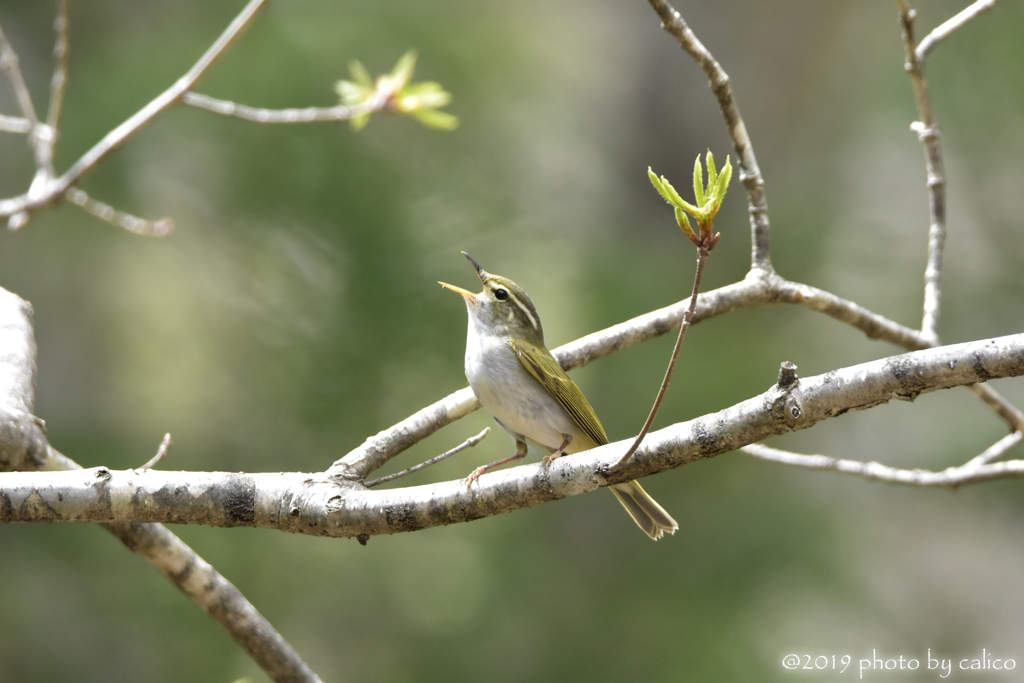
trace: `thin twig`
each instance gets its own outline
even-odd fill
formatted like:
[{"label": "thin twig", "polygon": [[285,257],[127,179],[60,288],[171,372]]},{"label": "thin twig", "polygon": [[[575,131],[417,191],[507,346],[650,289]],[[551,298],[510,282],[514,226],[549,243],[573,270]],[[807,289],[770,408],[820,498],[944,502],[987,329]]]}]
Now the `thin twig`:
[{"label": "thin twig", "polygon": [[977,458],[961,466],[948,468],[940,472],[919,469],[909,470],[891,467],[875,462],[866,462],[836,458],[828,456],[799,454],[758,444],[752,444],[739,449],[746,453],[757,458],[789,465],[822,470],[829,470],[858,475],[866,478],[890,483],[924,487],[942,487],[954,489],[966,484],[975,483],[1001,478],[1024,477],[1024,460],[1005,461],[992,464],[976,463]]},{"label": "thin twig", "polygon": [[427,461],[393,474],[378,478],[364,483],[367,488],[370,488],[386,482],[391,481],[420,470],[432,465],[468,448],[476,445],[486,437],[490,431],[490,427],[487,427],[477,435],[466,440],[466,441],[452,449]]},{"label": "thin twig", "polygon": [[684,340],[695,314],[700,285],[704,267],[710,251],[701,245],[698,249],[697,265],[689,307],[684,315],[671,357],[654,403],[641,430],[628,450],[622,457],[610,470],[614,471],[625,464],[636,451],[649,431],[660,407],[668,387]]},{"label": "thin twig", "polygon": [[976,457],[966,463],[964,467],[971,467],[979,465],[986,465],[1002,457],[1011,449],[1019,443],[1024,435],[1019,431],[1015,431],[1004,437],[998,441]]},{"label": "thin twig", "polygon": [[1015,431],[1024,432],[1024,414],[1014,405],[995,390],[986,384],[974,384],[968,388],[1010,425],[1011,429]]},{"label": "thin twig", "polygon": [[666,0],[648,0],[661,19],[663,29],[675,38],[709,78],[709,85],[717,99],[739,159],[740,179],[747,191],[752,237],[752,268],[768,271],[772,269],[770,258],[770,228],[765,187],[748,133],[732,92],[729,77],[712,55],[691,30],[679,13]]},{"label": "thin twig", "polygon": [[[50,180],[53,176],[51,145],[54,134],[53,130],[39,121],[32,100],[21,71],[18,56],[0,29],[0,65],[7,74],[19,104],[23,117],[28,123],[29,142],[36,160],[37,172],[28,194],[38,191],[39,187]],[[21,211],[11,212],[9,227],[16,230],[27,222],[28,216]]]},{"label": "thin twig", "polygon": [[366,113],[362,107],[358,108],[341,105],[323,108],[317,107],[281,109],[279,110],[256,108],[188,91],[183,97],[183,104],[209,111],[224,116],[234,117],[257,123],[278,124],[295,124],[319,122],[347,121],[359,114]]},{"label": "thin twig", "polygon": [[21,72],[18,56],[0,28],[0,67],[5,71],[13,89],[23,117],[28,121],[31,129],[33,129],[40,124],[28,90]]},{"label": "thin twig", "polygon": [[[58,0],[57,7],[57,13],[54,24],[54,30],[56,34],[56,40],[53,52],[55,66],[50,86],[50,97],[47,118],[47,124],[52,130],[57,131],[67,78],[67,73],[69,42],[68,38],[69,28],[68,12],[69,0]],[[56,135],[52,140],[56,141]]]},{"label": "thin twig", "polygon": [[924,62],[915,49],[913,27],[916,12],[910,8],[906,0],[897,0],[900,8],[899,16],[902,27],[906,60],[905,68],[910,78],[920,119],[910,126],[924,146],[929,200],[929,229],[927,262],[924,279],[925,283],[923,313],[921,329],[924,335],[937,343],[939,337],[937,331],[940,309],[941,288],[940,284],[946,228],[945,177],[939,141],[939,131],[935,121],[924,73]]},{"label": "thin twig", "polygon": [[930,51],[954,32],[972,20],[993,7],[998,0],[978,0],[953,17],[931,31],[917,46],[916,53],[919,60],[923,61]]},{"label": "thin twig", "polygon": [[70,187],[65,191],[64,196],[67,200],[93,215],[116,226],[136,234],[153,237],[164,237],[173,230],[174,224],[173,219],[166,217],[153,222],[118,210],[109,205],[92,198],[85,192],[76,187]]},{"label": "thin twig", "polygon": [[180,103],[183,95],[195,86],[252,21],[269,0],[251,0],[247,5],[189,71],[161,94],[105,136],[72,165],[63,175],[23,195],[9,199],[0,200],[0,218],[12,218],[18,215],[26,216],[10,227],[19,227],[26,222],[29,213],[58,200],[72,186],[117,148],[168,109]]},{"label": "thin twig", "polygon": [[31,124],[27,119],[20,117],[13,117],[0,114],[0,131],[23,134],[31,131]]},{"label": "thin twig", "polygon": [[161,443],[155,456],[138,469],[147,470],[153,467],[163,459],[173,444],[172,438],[170,433],[166,433]]}]

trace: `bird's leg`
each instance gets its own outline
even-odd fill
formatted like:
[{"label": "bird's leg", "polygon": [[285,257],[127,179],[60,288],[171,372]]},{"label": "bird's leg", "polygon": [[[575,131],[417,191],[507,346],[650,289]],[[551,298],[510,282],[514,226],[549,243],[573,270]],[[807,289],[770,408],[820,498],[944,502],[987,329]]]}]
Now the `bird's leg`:
[{"label": "bird's leg", "polygon": [[549,468],[553,461],[563,456],[565,451],[572,439],[572,436],[567,434],[563,434],[564,441],[558,449],[553,453],[542,458],[546,468]]},{"label": "bird's leg", "polygon": [[525,440],[518,438],[516,440],[516,451],[514,455],[477,468],[471,474],[465,478],[468,491],[477,479],[489,470],[515,460],[521,459],[527,455],[528,450],[528,446]]}]

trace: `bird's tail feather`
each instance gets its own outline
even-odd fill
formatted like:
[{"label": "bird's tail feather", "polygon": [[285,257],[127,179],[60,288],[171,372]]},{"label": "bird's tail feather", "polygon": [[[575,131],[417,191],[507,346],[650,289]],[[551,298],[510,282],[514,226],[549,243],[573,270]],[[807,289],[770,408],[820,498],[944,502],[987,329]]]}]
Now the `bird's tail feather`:
[{"label": "bird's tail feather", "polygon": [[679,526],[676,522],[640,485],[636,480],[608,487],[642,530],[654,540],[658,540],[665,531],[673,535]]}]

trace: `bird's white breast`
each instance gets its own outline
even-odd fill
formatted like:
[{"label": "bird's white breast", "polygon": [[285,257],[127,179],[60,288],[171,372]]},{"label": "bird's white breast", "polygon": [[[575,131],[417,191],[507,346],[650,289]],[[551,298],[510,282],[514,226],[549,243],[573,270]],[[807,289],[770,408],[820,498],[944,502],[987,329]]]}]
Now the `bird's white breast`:
[{"label": "bird's white breast", "polygon": [[563,434],[577,435],[580,431],[571,417],[537,380],[525,369],[506,338],[481,333],[475,317],[471,315],[465,357],[465,371],[471,387],[481,404],[514,436],[524,436],[551,449],[558,448],[564,439]]}]

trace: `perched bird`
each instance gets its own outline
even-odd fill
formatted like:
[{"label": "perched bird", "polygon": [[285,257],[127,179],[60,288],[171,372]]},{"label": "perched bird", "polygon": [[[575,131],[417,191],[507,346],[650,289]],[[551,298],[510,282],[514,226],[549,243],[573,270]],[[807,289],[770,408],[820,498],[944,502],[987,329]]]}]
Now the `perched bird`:
[{"label": "perched bird", "polygon": [[[473,265],[483,286],[479,295],[441,281],[442,286],[461,295],[465,300],[469,316],[465,364],[466,375],[477,398],[501,427],[515,439],[516,450],[514,455],[476,469],[465,479],[468,487],[489,469],[527,456],[528,439],[551,453],[543,459],[547,466],[556,458],[609,443],[605,431],[593,409],[578,387],[565,373],[545,345],[540,319],[534,305],[524,290],[507,278],[487,273],[467,252],[462,252]],[[635,480],[609,487],[643,531],[656,541],[665,532],[674,533],[679,525]]]}]

